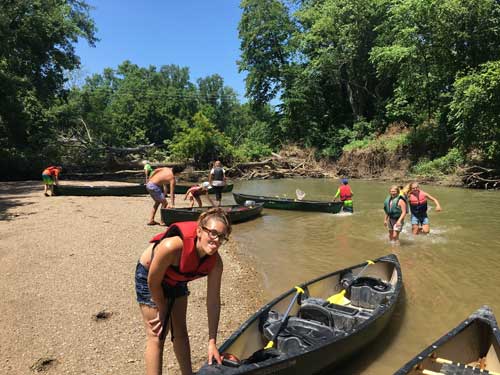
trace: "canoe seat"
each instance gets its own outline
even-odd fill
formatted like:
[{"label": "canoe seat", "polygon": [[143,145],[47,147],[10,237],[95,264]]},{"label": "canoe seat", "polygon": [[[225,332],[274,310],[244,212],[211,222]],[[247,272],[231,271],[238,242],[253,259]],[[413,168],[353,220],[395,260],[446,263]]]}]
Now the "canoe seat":
[{"label": "canoe seat", "polygon": [[[285,327],[283,327],[277,338],[277,348],[280,352],[288,354],[296,354],[317,345],[320,345],[333,338],[336,334],[332,328],[318,322],[297,317],[290,317]],[[274,311],[270,311],[267,319],[263,326],[263,333],[267,340],[271,340],[279,327],[282,318],[281,314]]]},{"label": "canoe seat", "polygon": [[351,285],[349,297],[351,301],[351,305],[363,308],[374,309],[388,302],[388,298],[393,294],[391,284],[379,279],[370,277],[360,277]]},{"label": "canoe seat", "polygon": [[318,322],[338,331],[348,332],[364,321],[369,318],[370,315],[353,307],[331,304],[325,300],[316,298],[309,298],[303,301],[299,312],[299,316],[304,319]]}]

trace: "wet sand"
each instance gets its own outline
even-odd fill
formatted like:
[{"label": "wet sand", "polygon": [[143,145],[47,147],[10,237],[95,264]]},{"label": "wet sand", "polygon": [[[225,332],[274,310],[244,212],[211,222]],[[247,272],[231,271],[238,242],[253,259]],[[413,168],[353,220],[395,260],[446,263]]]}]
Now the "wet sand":
[{"label": "wet sand", "polygon": [[[135,299],[134,273],[137,260],[152,236],[162,231],[163,227],[146,225],[152,202],[149,196],[131,197],[80,197],[74,196],[44,197],[41,182],[3,182],[0,186],[0,366],[0,373],[17,374],[33,373],[31,367],[45,370],[47,374],[144,374],[143,352],[145,336],[141,315]],[[222,291],[222,306],[218,340],[219,345],[263,303],[260,280],[258,274],[238,252],[238,244],[233,240],[224,245],[220,251],[224,264]],[[193,364],[195,372],[206,360],[208,333],[205,299],[206,281],[202,279],[190,283],[190,293],[188,311],[188,328],[190,333]],[[170,343],[166,343],[164,367],[171,375],[179,373]],[[177,208],[187,204],[177,195]],[[101,312],[105,317],[100,320],[94,316]],[[237,224],[233,230],[238,231]]]}]

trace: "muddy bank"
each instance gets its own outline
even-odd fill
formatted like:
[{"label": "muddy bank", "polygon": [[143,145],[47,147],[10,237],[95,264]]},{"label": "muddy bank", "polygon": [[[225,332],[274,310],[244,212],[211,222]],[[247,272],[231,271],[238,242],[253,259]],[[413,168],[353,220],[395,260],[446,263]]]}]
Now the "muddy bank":
[{"label": "muddy bank", "polygon": [[[145,336],[139,309],[136,303],[133,276],[137,260],[150,238],[163,228],[145,226],[151,205],[150,197],[44,197],[41,182],[4,182],[0,188],[0,293],[2,300],[0,307],[0,373],[25,374],[42,369],[48,374],[144,374],[143,352]],[[220,249],[224,263],[222,309],[218,340],[219,344],[263,303],[259,276],[239,253],[238,243],[230,241]],[[205,301],[206,281],[202,279],[190,283],[191,293],[188,310],[188,328],[190,332],[194,369],[199,368],[205,361],[208,334]],[[167,345],[165,369],[174,374],[179,373],[170,346]]]}]

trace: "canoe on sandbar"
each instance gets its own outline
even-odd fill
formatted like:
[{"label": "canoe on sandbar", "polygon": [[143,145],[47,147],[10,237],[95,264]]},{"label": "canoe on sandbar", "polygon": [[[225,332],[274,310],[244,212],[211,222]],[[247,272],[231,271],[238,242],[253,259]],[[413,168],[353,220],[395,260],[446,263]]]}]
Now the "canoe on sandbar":
[{"label": "canoe on sandbar", "polygon": [[144,185],[140,184],[116,185],[68,185],[60,184],[54,186],[54,192],[56,196],[122,196],[145,195],[147,192]]},{"label": "canoe on sandbar", "polygon": [[[207,207],[179,208],[169,208],[161,209],[161,214],[163,222],[167,225],[177,222],[188,221],[196,221],[202,212],[206,211],[213,207],[209,206]],[[227,206],[223,205],[219,207],[225,210],[232,223],[237,223],[253,219],[260,215],[263,208],[262,204],[257,203],[252,206],[230,205]]]},{"label": "canoe on sandbar", "polygon": [[[402,276],[399,261],[395,255],[391,254],[369,262],[360,264],[318,277],[286,292],[261,308],[227,339],[218,350],[224,357],[223,364],[204,365],[199,371],[197,375],[236,374],[314,374],[324,370],[328,371],[342,360],[347,358],[372,341],[379,335],[389,321],[396,305],[402,286]],[[269,349],[269,341],[274,342]]]},{"label": "canoe on sandbar", "polygon": [[308,211],[335,213],[339,213],[343,205],[343,202],[323,201],[301,200],[284,198],[267,196],[252,195],[239,193],[233,193],[235,201],[239,204],[245,204],[246,201],[251,201],[263,203],[265,208],[289,210]]},{"label": "canoe on sandbar", "polygon": [[398,370],[394,375],[449,375],[453,374],[468,375],[482,374],[500,375],[500,334],[498,324],[489,306],[483,306],[458,325],[420,353]]}]

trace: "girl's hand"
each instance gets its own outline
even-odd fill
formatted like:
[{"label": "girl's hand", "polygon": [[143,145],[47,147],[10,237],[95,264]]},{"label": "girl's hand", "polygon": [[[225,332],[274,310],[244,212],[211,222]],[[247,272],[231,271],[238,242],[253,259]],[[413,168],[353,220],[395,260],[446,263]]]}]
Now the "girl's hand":
[{"label": "girl's hand", "polygon": [[149,326],[155,336],[160,336],[162,331],[163,331],[162,319],[160,317],[159,312],[156,317],[153,319],[148,321]]},{"label": "girl's hand", "polygon": [[212,340],[209,340],[208,351],[208,364],[210,365],[212,364],[212,360],[214,357],[217,362],[217,364],[222,364],[222,360],[217,348],[216,344],[214,339],[210,339]]},{"label": "girl's hand", "polygon": [[384,220],[384,225],[386,228],[388,224],[387,220]]}]

